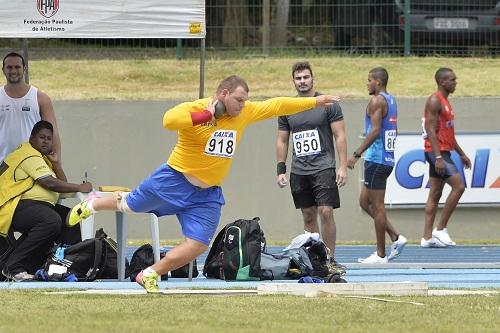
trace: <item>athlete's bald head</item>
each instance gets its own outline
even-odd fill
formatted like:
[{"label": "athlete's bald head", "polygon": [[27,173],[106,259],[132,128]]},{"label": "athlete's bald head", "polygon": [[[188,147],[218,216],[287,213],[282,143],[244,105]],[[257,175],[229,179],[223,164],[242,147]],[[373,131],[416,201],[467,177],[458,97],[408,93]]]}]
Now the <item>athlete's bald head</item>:
[{"label": "athlete's bald head", "polygon": [[442,67],[438,69],[435,74],[435,80],[438,85],[439,85],[441,81],[445,79],[445,78],[449,73],[453,73],[453,70],[449,68],[443,67]]},{"label": "athlete's bald head", "polygon": [[382,86],[386,87],[388,83],[389,76],[387,71],[385,68],[381,67],[377,67],[375,68],[371,69],[369,73],[372,77],[381,82]]}]

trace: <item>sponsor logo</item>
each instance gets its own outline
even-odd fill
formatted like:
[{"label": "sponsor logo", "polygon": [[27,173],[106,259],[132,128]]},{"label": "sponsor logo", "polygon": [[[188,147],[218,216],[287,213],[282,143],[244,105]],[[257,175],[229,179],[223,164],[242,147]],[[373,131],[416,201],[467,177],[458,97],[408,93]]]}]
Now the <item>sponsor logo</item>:
[{"label": "sponsor logo", "polygon": [[215,131],[213,135],[214,138],[234,138],[235,134],[233,131]]},{"label": "sponsor logo", "polygon": [[59,0],[36,0],[37,8],[39,13],[43,16],[47,18],[49,18],[55,15],[59,9]]},{"label": "sponsor logo", "polygon": [[294,135],[294,139],[296,140],[308,138],[312,138],[316,137],[317,131],[313,130],[309,130],[311,131],[305,131],[292,134]]},{"label": "sponsor logo", "polygon": [[[406,189],[416,189],[424,187],[429,188],[429,183],[423,184],[424,174],[412,174],[410,171],[415,163],[426,163],[426,161],[423,149],[415,149],[407,152],[400,157],[399,158],[395,168],[395,178],[399,185]],[[469,188],[500,188],[500,176],[491,184],[486,184],[486,177],[488,170],[490,156],[490,149],[477,149],[475,154],[474,163],[472,169],[472,177],[470,183],[468,184],[465,178],[462,162],[458,154],[453,151],[450,156],[461,174],[465,186]],[[494,170],[489,170],[491,172]]]},{"label": "sponsor logo", "polygon": [[201,22],[190,22],[189,29],[190,34],[200,34],[202,31],[202,27]]},{"label": "sponsor logo", "polygon": [[212,121],[207,122],[200,125],[200,126],[209,127],[216,127],[217,125],[217,124],[216,120],[212,120]]}]

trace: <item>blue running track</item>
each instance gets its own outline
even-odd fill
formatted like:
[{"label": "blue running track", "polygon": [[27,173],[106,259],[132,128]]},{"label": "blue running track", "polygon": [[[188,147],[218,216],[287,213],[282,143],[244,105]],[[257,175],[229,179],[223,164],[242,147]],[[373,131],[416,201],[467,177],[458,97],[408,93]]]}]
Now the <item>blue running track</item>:
[{"label": "blue running track", "polygon": [[[417,246],[406,246],[401,256],[387,264],[379,265],[368,265],[358,263],[356,259],[366,257],[374,251],[374,246],[338,246],[336,250],[336,260],[347,266],[347,274],[344,278],[349,282],[394,282],[403,281],[426,282],[430,288],[500,288],[500,246],[461,246],[438,249],[428,249]],[[95,289],[137,289],[141,288],[136,283],[107,280],[105,281],[68,283],[44,282],[28,282],[18,283],[0,282],[0,289],[27,288],[72,288]],[[190,282],[185,279],[170,279],[159,284],[163,288],[255,288],[260,282],[229,282],[205,279],[201,274],[201,270],[207,254],[205,253],[197,259],[200,275]],[[267,251],[271,253],[280,251],[283,247],[269,247]],[[126,256],[130,259],[136,247],[129,247]],[[273,281],[273,283],[286,282],[291,281]]]}]

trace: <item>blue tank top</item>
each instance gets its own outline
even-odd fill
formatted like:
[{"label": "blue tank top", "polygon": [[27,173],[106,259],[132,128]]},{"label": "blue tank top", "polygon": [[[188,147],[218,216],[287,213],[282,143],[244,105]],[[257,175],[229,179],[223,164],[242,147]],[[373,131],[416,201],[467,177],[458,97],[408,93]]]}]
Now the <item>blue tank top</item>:
[{"label": "blue tank top", "polygon": [[[397,133],[397,105],[394,97],[386,93],[382,92],[380,93],[385,99],[388,107],[386,116],[382,120],[382,124],[380,134],[368,149],[365,154],[365,160],[368,161],[389,166],[394,166],[394,152]],[[371,132],[371,125],[370,118],[366,112],[365,117],[365,135]]]}]

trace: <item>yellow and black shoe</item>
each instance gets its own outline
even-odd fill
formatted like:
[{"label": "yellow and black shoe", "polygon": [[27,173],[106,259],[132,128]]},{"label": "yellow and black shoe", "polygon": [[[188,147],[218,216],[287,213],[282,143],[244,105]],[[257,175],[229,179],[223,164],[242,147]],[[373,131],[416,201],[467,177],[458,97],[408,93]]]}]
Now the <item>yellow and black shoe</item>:
[{"label": "yellow and black shoe", "polygon": [[87,207],[88,203],[88,200],[84,200],[78,204],[73,207],[70,212],[67,216],[66,220],[66,224],[71,227],[74,226],[82,221],[82,220],[87,218],[92,215],[92,214],[91,210]]}]

